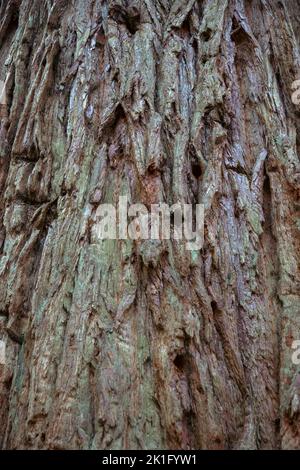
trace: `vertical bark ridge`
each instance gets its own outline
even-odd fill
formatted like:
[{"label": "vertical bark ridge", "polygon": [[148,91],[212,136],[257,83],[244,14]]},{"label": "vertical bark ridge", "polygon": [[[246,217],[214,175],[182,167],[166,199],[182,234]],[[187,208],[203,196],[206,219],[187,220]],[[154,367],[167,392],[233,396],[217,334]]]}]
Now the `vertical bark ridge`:
[{"label": "vertical bark ridge", "polygon": [[[4,0],[0,2],[0,80],[5,81],[7,105],[1,107],[0,312],[0,338],[6,345],[5,364],[0,365],[0,444],[3,448],[98,449],[147,448],[197,449],[299,448],[299,371],[292,361],[292,343],[299,331],[299,195],[300,173],[299,150],[300,114],[291,97],[291,84],[300,74],[298,1],[277,2],[265,0],[190,0],[186,2],[162,0],[78,0],[74,1]],[[202,251],[187,252],[183,242],[165,241],[99,240],[96,233],[97,209],[103,202],[116,204],[120,195],[126,195],[131,203],[198,203],[205,205],[205,239]]]}]

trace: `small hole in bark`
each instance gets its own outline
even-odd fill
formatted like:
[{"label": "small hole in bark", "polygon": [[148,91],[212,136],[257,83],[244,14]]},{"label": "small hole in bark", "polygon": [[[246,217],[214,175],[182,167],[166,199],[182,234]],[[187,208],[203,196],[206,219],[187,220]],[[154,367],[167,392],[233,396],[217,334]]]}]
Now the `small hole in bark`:
[{"label": "small hole in bark", "polygon": [[128,8],[126,9],[119,5],[115,5],[110,8],[109,13],[110,18],[111,18],[118,23],[123,23],[131,34],[134,35],[138,31],[140,23],[140,11],[135,7]]},{"label": "small hole in bark", "polygon": [[152,163],[148,166],[147,171],[147,172],[149,175],[156,176],[159,172],[155,164],[156,163]]},{"label": "small hole in bark", "polygon": [[265,176],[263,186],[263,204],[264,220],[263,224],[265,228],[270,230],[272,226],[272,198],[270,181],[269,177],[266,173]]},{"label": "small hole in bark", "polygon": [[202,172],[201,165],[196,163],[192,165],[192,173],[195,178],[198,179],[202,176]]},{"label": "small hole in bark", "polygon": [[180,371],[183,371],[185,367],[186,363],[186,360],[185,355],[181,354],[179,354],[175,357],[174,362],[174,364],[176,368]]},{"label": "small hole in bark", "polygon": [[191,45],[195,52],[196,54],[198,51],[198,43],[197,39],[194,38],[192,41]]},{"label": "small hole in bark", "polygon": [[201,39],[205,42],[209,41],[212,35],[212,31],[209,27],[207,30],[201,33]]},{"label": "small hole in bark", "polygon": [[191,21],[190,20],[189,15],[188,15],[181,25],[181,26],[180,30],[181,28],[182,33],[189,34],[190,32]]},{"label": "small hole in bark", "polygon": [[125,20],[126,26],[129,32],[133,35],[138,31],[140,22],[140,16],[141,15],[137,14],[133,16],[128,16]]},{"label": "small hole in bark", "polygon": [[239,45],[250,40],[248,35],[240,24],[234,17],[232,25],[232,29],[231,36],[236,45]]},{"label": "small hole in bark", "polygon": [[238,219],[240,215],[241,212],[239,207],[236,205],[234,207],[234,216]]},{"label": "small hole in bark", "polygon": [[145,367],[146,366],[151,365],[152,361],[150,356],[146,358],[144,362]]},{"label": "small hole in bark", "polygon": [[211,303],[211,306],[214,316],[217,316],[221,314],[220,308],[219,310],[217,303],[216,302],[216,301],[213,300]]}]

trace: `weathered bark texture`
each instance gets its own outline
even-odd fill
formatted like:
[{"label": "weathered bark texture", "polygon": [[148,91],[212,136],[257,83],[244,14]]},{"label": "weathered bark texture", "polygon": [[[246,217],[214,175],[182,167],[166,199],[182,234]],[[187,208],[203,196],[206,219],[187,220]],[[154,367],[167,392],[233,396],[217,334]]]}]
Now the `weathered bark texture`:
[{"label": "weathered bark texture", "polygon": [[[93,449],[158,448],[187,449],[300,448],[300,373],[292,361],[292,341],[300,338],[300,230],[300,110],[291,100],[291,83],[300,76],[299,32],[300,1],[244,0],[0,0],[0,79],[6,82],[7,105],[1,107],[0,308],[0,338],[6,345],[5,364],[0,365],[0,445],[4,448]],[[205,204],[205,242],[201,252],[187,252],[183,242],[99,241],[95,233],[95,213],[100,202],[117,202],[119,195],[128,195],[131,202],[152,203],[196,202]]]}]

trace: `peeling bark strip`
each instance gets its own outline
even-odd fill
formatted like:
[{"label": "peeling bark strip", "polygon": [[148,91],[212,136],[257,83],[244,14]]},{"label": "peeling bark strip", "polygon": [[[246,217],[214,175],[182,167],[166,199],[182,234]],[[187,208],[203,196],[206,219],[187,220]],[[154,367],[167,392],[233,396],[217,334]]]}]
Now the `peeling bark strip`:
[{"label": "peeling bark strip", "polygon": [[[288,449],[300,448],[300,366],[292,361],[294,343],[300,339],[300,160],[300,107],[291,96],[297,91],[292,84],[300,78],[300,0],[74,0],[0,0],[0,81],[5,84],[5,113],[1,107],[0,164],[0,446],[5,449]],[[127,196],[130,204],[205,204],[205,238],[201,252],[186,251],[181,240],[99,240],[93,232],[99,204],[116,204],[120,196]]]}]

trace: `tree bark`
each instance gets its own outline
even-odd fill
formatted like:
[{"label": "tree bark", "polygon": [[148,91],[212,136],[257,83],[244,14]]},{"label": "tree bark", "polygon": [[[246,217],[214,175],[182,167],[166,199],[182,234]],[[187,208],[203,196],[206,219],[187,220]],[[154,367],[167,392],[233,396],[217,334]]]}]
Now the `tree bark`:
[{"label": "tree bark", "polygon": [[[0,0],[0,80],[4,81],[7,103],[1,106],[0,233],[0,338],[4,353],[0,367],[0,446],[5,449],[291,449],[300,447],[300,368],[292,362],[293,341],[300,339],[299,292],[300,228],[300,108],[291,101],[291,85],[300,75],[299,33],[300,1],[242,0]],[[205,236],[202,251],[188,252],[180,241],[98,240],[95,230],[96,212],[100,203],[117,203],[119,195],[126,195],[131,203],[203,203],[205,208]]]}]

